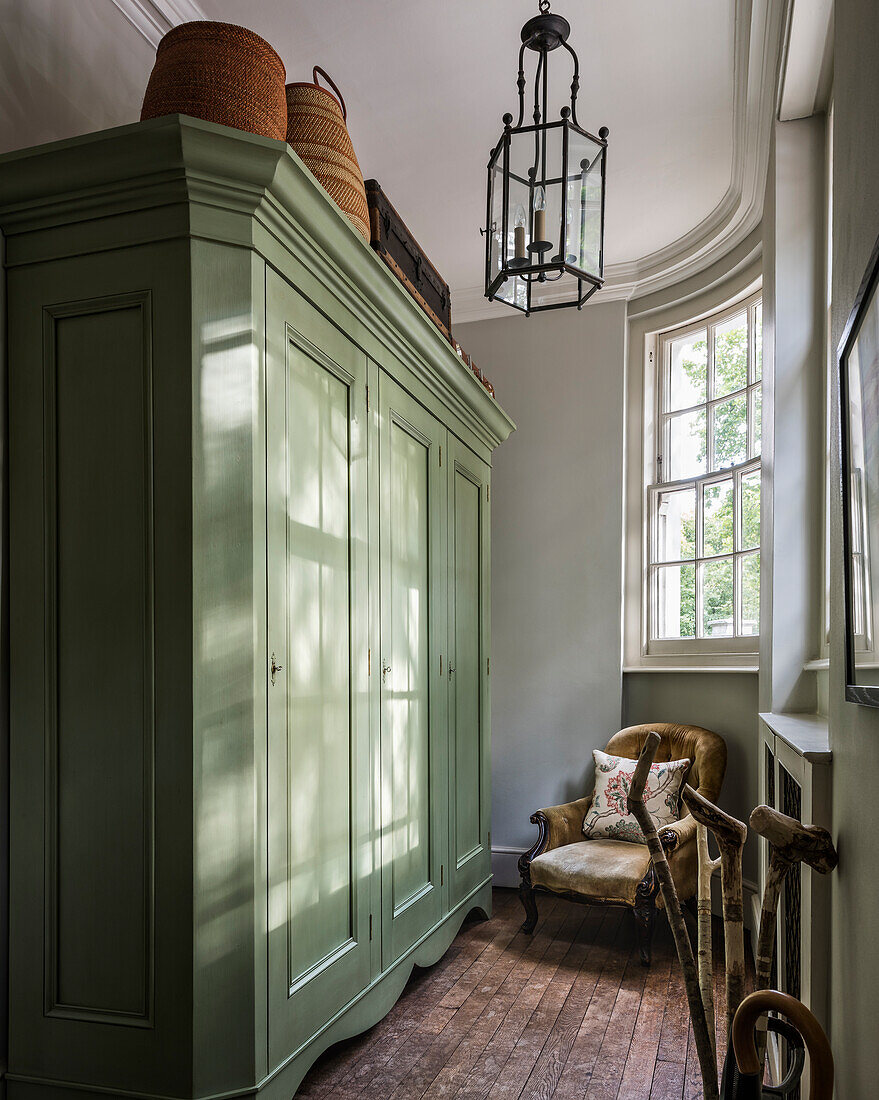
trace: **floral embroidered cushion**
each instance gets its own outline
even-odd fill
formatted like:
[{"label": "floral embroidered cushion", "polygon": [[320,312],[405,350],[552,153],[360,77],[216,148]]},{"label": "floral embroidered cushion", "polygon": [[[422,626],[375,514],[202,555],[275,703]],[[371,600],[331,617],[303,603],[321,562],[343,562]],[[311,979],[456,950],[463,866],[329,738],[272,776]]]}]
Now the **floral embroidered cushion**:
[{"label": "floral embroidered cushion", "polygon": [[[583,823],[582,832],[588,839],[607,838],[645,844],[643,834],[634,817],[627,814],[627,800],[630,783],[638,761],[610,755],[596,749],[593,753],[596,771],[593,799]],[[644,801],[658,829],[680,819],[680,791],[690,766],[690,759],[653,763],[645,786]]]}]

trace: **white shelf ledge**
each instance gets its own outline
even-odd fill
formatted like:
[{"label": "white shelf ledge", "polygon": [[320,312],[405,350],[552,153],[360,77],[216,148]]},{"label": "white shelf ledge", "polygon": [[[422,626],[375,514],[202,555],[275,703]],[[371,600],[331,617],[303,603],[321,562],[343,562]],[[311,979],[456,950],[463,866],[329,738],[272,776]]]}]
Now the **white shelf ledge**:
[{"label": "white shelf ledge", "polygon": [[814,763],[829,763],[832,758],[827,717],[815,714],[800,713],[761,712],[758,717],[793,750],[805,759]]}]

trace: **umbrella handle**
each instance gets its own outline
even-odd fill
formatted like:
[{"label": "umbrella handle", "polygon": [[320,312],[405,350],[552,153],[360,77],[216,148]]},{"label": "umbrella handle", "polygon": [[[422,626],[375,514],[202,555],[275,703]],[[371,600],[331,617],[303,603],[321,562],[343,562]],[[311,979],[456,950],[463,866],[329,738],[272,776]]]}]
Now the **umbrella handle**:
[{"label": "umbrella handle", "polygon": [[762,1067],[757,1053],[754,1030],[758,1018],[765,1012],[776,1011],[786,1016],[803,1036],[810,1055],[810,1100],[832,1100],[834,1069],[832,1052],[826,1036],[816,1018],[802,1002],[785,993],[767,989],[757,991],[746,997],[739,1007],[733,1023],[731,1037],[734,1054],[740,1074],[762,1076]]},{"label": "umbrella handle", "polygon": [[789,1097],[799,1085],[805,1065],[805,1045],[799,1031],[786,1019],[777,1016],[767,1017],[767,1030],[786,1039],[788,1051],[788,1068],[783,1080],[774,1086],[763,1086],[762,1096],[765,1100]]}]

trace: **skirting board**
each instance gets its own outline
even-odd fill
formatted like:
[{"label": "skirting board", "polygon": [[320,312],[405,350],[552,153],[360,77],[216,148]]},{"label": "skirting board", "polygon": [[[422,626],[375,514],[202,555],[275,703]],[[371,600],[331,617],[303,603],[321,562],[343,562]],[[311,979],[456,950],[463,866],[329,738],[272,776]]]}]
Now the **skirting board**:
[{"label": "skirting board", "polygon": [[520,876],[518,870],[518,860],[528,849],[524,848],[504,847],[491,847],[491,863],[494,885],[499,887],[518,888],[520,881]]},{"label": "skirting board", "polygon": [[[518,859],[529,849],[516,847],[493,846],[491,852],[491,863],[494,885],[499,887],[518,888],[520,881],[518,869]],[[751,943],[755,946],[760,916],[760,893],[757,883],[745,878],[742,883],[745,896],[744,915],[745,928],[751,933]],[[721,916],[719,885],[719,875],[715,874],[712,907],[717,916]]]}]

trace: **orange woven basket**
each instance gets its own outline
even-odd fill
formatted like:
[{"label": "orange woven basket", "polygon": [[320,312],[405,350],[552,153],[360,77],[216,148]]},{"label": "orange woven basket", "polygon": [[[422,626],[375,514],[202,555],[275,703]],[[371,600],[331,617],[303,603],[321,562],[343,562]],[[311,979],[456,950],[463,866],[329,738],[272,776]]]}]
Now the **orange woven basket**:
[{"label": "orange woven basket", "polygon": [[[363,178],[346,125],[347,115],[344,101],[335,84],[324,70],[316,66],[313,70],[313,83],[291,83],[286,86],[287,108],[287,141],[366,241],[370,240],[369,212]],[[332,85],[338,98],[317,83],[319,73]]]},{"label": "orange woven basket", "polygon": [[180,113],[283,141],[288,127],[284,85],[286,74],[283,62],[269,43],[249,29],[232,24],[210,21],[195,21],[179,25],[167,33],[158,44],[156,59],[146,90],[140,120]]}]

